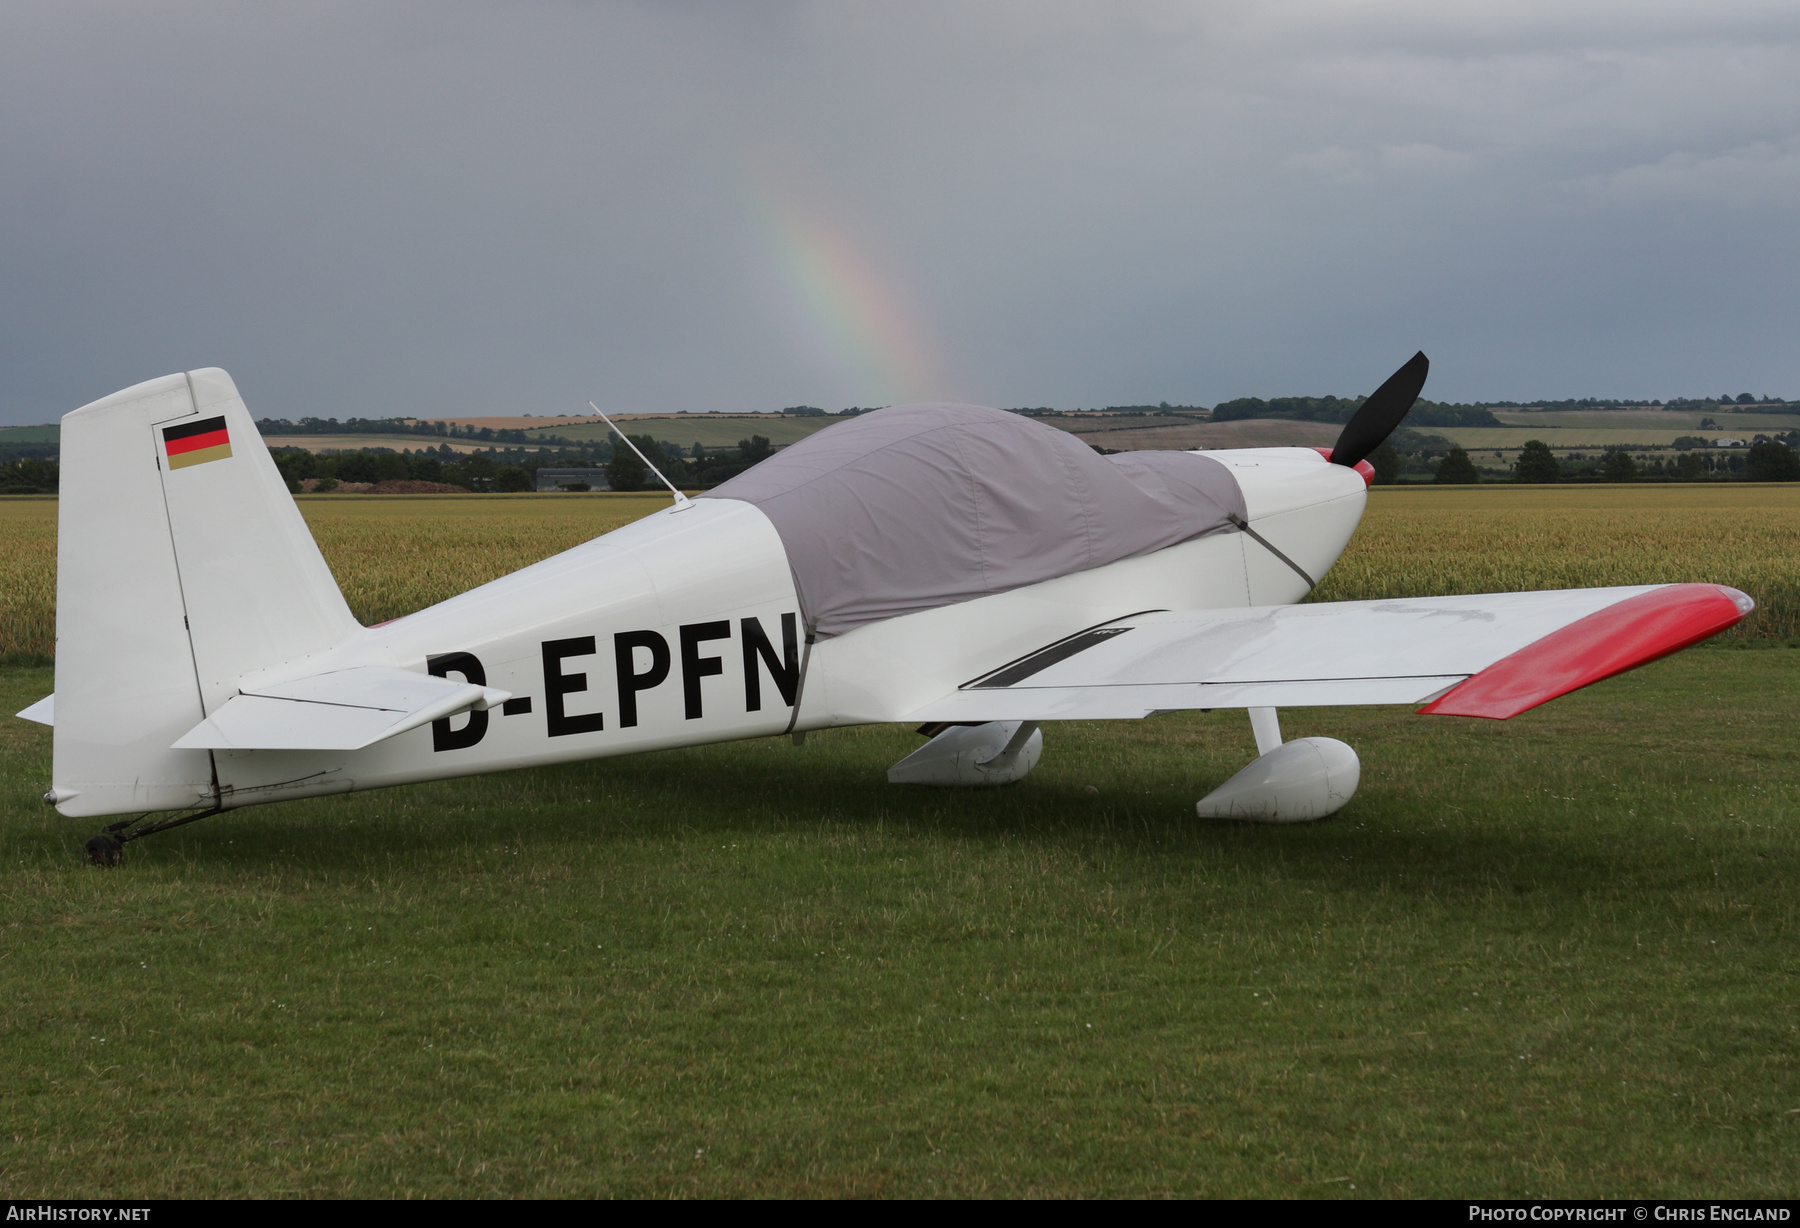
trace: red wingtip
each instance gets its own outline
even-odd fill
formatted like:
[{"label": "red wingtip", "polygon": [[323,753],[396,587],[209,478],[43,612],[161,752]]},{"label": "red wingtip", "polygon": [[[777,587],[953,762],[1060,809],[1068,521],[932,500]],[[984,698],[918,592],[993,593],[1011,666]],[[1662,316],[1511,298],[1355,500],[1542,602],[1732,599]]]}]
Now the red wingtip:
[{"label": "red wingtip", "polygon": [[[1375,476],[1375,471],[1366,459],[1358,462],[1353,468],[1363,479],[1366,487],[1371,486]],[[1331,459],[1333,452],[1331,448],[1317,447],[1313,449],[1321,454],[1327,461]]]},{"label": "red wingtip", "polygon": [[1480,671],[1419,711],[1423,714],[1452,715],[1507,719],[1577,689],[1673,653],[1734,626],[1754,608],[1753,600],[1738,590],[1720,585],[1690,583],[1665,586],[1609,606],[1542,638]]}]

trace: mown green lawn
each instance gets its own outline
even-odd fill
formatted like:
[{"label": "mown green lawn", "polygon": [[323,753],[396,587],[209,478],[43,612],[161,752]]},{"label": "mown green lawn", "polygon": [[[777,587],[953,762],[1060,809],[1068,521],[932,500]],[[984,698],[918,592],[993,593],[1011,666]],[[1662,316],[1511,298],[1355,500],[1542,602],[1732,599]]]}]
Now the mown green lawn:
[{"label": "mown green lawn", "polygon": [[[48,730],[0,720],[0,1180],[10,1196],[397,1195],[1793,1195],[1800,1130],[1800,905],[1796,901],[1800,651],[1701,648],[1499,725],[1377,710],[1284,711],[1287,735],[1336,734],[1362,752],[1363,790],[1336,819],[1287,829],[1197,822],[1193,800],[1255,754],[1241,712],[1050,728],[1044,765],[1022,785],[982,793],[890,788],[881,772],[918,740],[890,726],[676,752],[237,812],[134,845],[117,871],[84,868],[79,847],[94,824],[63,819],[35,800],[48,779]],[[51,689],[48,669],[0,670],[0,695],[13,711]]]}]

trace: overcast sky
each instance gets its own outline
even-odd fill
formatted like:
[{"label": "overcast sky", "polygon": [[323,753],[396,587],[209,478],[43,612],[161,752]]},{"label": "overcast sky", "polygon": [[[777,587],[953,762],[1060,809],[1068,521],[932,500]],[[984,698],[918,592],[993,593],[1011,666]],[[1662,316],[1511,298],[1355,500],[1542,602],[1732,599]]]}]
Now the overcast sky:
[{"label": "overcast sky", "polygon": [[198,365],[228,368],[258,417],[571,413],[591,397],[609,411],[742,410],[946,399],[1059,407],[1369,390],[1419,347],[1434,360],[1427,396],[1442,400],[1800,393],[1800,4],[1543,2],[963,3],[113,4],[7,2],[0,17],[0,422],[41,422],[130,383]]}]

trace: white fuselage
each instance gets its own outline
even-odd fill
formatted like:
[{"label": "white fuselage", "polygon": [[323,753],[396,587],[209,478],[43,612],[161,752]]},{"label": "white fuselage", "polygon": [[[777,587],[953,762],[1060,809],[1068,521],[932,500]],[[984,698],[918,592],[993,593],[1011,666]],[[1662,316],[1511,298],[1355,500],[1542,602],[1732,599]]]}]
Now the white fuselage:
[{"label": "white fuselage", "polygon": [[[1295,603],[1309,588],[1297,571],[1245,532],[1216,535],[1000,594],[881,621],[808,645],[786,553],[773,525],[757,507],[730,499],[703,499],[652,516],[416,614],[356,633],[349,643],[241,679],[240,686],[371,664],[440,672],[513,693],[506,706],[463,715],[354,751],[215,751],[219,803],[227,807],[671,747],[853,724],[896,721],[989,670],[1075,631],[1139,612]],[[1235,471],[1253,529],[1316,580],[1342,552],[1361,516],[1366,494],[1362,477],[1307,448],[1209,452]]]}]

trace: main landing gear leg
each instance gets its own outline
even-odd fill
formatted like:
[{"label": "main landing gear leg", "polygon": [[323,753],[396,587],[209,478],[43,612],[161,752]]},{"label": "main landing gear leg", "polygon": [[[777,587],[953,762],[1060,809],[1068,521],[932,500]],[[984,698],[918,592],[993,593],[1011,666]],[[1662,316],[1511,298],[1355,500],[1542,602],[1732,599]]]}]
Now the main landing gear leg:
[{"label": "main landing gear leg", "polygon": [[222,807],[214,807],[202,811],[156,822],[146,822],[150,817],[150,813],[108,825],[101,833],[89,838],[85,845],[86,856],[90,864],[104,868],[118,866],[125,843],[222,813]]}]

